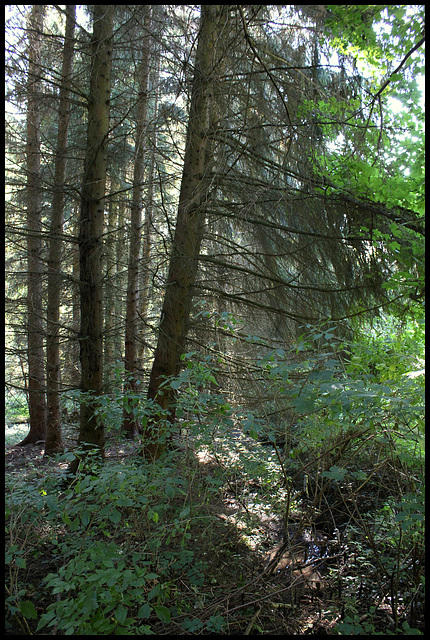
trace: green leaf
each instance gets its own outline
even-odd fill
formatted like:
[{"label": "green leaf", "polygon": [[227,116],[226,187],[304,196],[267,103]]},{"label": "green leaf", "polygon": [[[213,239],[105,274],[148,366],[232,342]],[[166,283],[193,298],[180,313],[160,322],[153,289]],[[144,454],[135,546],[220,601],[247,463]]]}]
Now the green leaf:
[{"label": "green leaf", "polygon": [[34,604],[30,601],[22,601],[19,606],[20,611],[22,615],[26,618],[31,619],[36,619],[37,617],[37,613]]},{"label": "green leaf", "polygon": [[389,225],[392,234],[396,237],[400,238],[402,234],[398,227],[398,225],[394,222]]},{"label": "green leaf", "polygon": [[151,600],[159,595],[161,590],[160,584],[158,584],[154,586],[148,594],[147,596],[148,600]]},{"label": "green leaf", "polygon": [[72,522],[70,528],[73,532],[78,530],[80,526],[80,519],[78,515]]},{"label": "green leaf", "polygon": [[337,481],[342,481],[347,473],[347,469],[341,468],[337,466],[332,466],[329,471],[324,472],[323,471],[322,476]]},{"label": "green leaf", "polygon": [[394,519],[396,522],[400,522],[406,519],[408,516],[407,514],[403,512],[400,512],[396,514]]},{"label": "green leaf", "polygon": [[176,493],[174,488],[172,485],[168,484],[166,484],[165,488],[165,492],[167,496],[167,497],[172,498],[174,497]]},{"label": "green leaf", "polygon": [[113,509],[109,515],[109,519],[112,523],[117,524],[121,519],[121,514],[117,509]]},{"label": "green leaf", "polygon": [[116,504],[119,506],[129,507],[134,505],[134,501],[131,498],[121,497],[117,500],[116,499]]},{"label": "green leaf", "polygon": [[181,626],[184,631],[187,631],[191,633],[195,632],[202,628],[204,626],[202,622],[198,619],[194,619],[186,618],[182,624]]},{"label": "green leaf", "polygon": [[56,618],[56,612],[54,611],[49,611],[41,616],[36,629],[36,632],[51,623],[50,627],[51,626],[55,623],[51,622]]},{"label": "green leaf", "polygon": [[315,403],[312,398],[305,398],[300,396],[300,397],[293,399],[292,403],[298,412],[303,414],[310,413],[314,410]]},{"label": "green leaf", "polygon": [[115,612],[115,618],[119,624],[123,625],[127,616],[128,610],[125,606],[121,605],[119,605]]},{"label": "green leaf", "polygon": [[25,559],[20,557],[16,557],[15,559],[16,565],[19,567],[17,568],[25,569],[26,567],[26,563]]},{"label": "green leaf", "polygon": [[145,575],[145,579],[150,580],[154,580],[158,578],[159,578],[159,574],[158,574],[151,572],[146,574]]},{"label": "green leaf", "polygon": [[368,474],[366,472],[362,471],[354,471],[356,472],[352,472],[351,475],[359,480],[363,480],[367,478],[368,476]]},{"label": "green leaf", "polygon": [[222,629],[225,625],[225,621],[223,617],[218,615],[214,615],[209,618],[209,620],[206,626],[207,626],[207,630],[210,632],[217,633],[215,634],[220,633]]},{"label": "green leaf", "polygon": [[399,243],[395,241],[391,241],[393,242],[389,243],[389,248],[393,251],[397,251],[401,249],[401,247]]},{"label": "green leaf", "polygon": [[154,610],[157,616],[160,620],[161,622],[165,623],[169,623],[171,619],[170,612],[168,608],[166,606],[162,605],[156,605],[155,607],[154,605]]},{"label": "green leaf", "polygon": [[95,590],[90,590],[86,595],[83,602],[82,608],[82,612],[85,614],[89,614],[97,608],[98,604],[97,598],[97,594]]},{"label": "green leaf", "polygon": [[84,511],[80,512],[80,517],[82,524],[82,525],[86,527],[89,524],[90,520],[90,515],[88,511],[86,510],[82,510]]},{"label": "green leaf", "polygon": [[141,606],[138,611],[138,618],[140,618],[145,619],[149,617],[151,610],[150,604],[146,603],[142,605]]},{"label": "green leaf", "polygon": [[190,512],[190,507],[188,506],[181,510],[181,511],[179,515],[180,518],[185,518],[189,516]]}]

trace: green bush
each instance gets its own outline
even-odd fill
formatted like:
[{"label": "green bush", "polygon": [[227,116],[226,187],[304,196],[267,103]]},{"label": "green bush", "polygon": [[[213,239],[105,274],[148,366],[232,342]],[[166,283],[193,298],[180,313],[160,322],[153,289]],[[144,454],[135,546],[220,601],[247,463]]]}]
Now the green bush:
[{"label": "green bush", "polygon": [[[193,585],[202,584],[205,566],[194,558],[194,552],[187,548],[193,521],[183,479],[175,471],[173,458],[147,468],[138,459],[133,463],[101,466],[97,458],[87,454],[85,465],[77,474],[69,488],[61,493],[59,484],[49,479],[38,486],[21,483],[12,487],[8,496],[6,513],[11,534],[19,540],[24,527],[31,527],[36,537],[43,529],[45,545],[48,541],[56,550],[50,553],[61,563],[56,571],[50,571],[44,580],[44,589],[54,599],[38,620],[37,630],[54,627],[68,635],[149,634],[154,619],[167,624],[170,620],[171,605],[164,603],[172,599],[172,580],[180,576]],[[40,539],[33,549],[27,547],[27,537],[22,544],[11,544],[7,551],[7,562],[10,568],[8,608],[10,618],[19,611],[26,616],[33,613],[25,598],[26,590],[19,578],[18,569],[24,569],[33,552],[43,547]],[[67,461],[72,454],[61,457]]]}]

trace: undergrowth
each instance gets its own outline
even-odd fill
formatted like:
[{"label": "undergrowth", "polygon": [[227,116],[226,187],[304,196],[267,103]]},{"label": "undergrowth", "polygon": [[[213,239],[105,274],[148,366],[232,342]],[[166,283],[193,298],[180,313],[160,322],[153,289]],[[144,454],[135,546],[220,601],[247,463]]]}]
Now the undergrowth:
[{"label": "undergrowth", "polygon": [[[369,352],[360,343],[339,365],[330,329],[304,339],[295,361],[281,350],[267,353],[259,363],[262,397],[271,396],[265,412],[234,410],[217,386],[216,371],[210,358],[199,358],[195,352],[184,355],[185,369],[177,378],[165,381],[177,391],[180,431],[175,448],[150,465],[137,457],[102,463],[86,449],[60,455],[47,473],[36,467],[25,474],[8,474],[6,485],[6,630],[25,634],[108,635],[279,633],[316,633],[322,623],[327,634],[421,634],[424,605],[424,477],[422,401],[423,391],[421,374],[411,375],[410,362],[375,348],[376,362],[369,361]],[[119,394],[101,404],[104,420],[113,426],[125,399]],[[58,469],[85,453],[75,477],[66,479]],[[140,396],[127,399],[143,419],[147,411]],[[263,559],[276,540],[279,545],[268,565]],[[316,340],[325,342],[314,355],[311,342]],[[312,566],[313,576],[303,577],[306,567]]]},{"label": "undergrowth", "polygon": [[[192,479],[179,472],[177,456],[170,456],[155,466],[143,467],[140,461],[121,463],[103,467],[90,458],[66,490],[62,490],[60,480],[51,478],[37,483],[16,483],[8,486],[6,513],[10,535],[6,560],[9,569],[7,607],[9,616],[18,618],[25,628],[31,619],[37,620],[36,633],[46,627],[66,634],[91,635],[151,634],[158,623],[168,624],[180,614],[183,618],[181,626],[185,630],[195,622],[195,603],[208,567],[200,548],[199,535],[212,526],[214,515],[205,507],[219,489],[218,483],[199,476],[196,468]],[[46,568],[40,585],[26,583],[26,574],[35,562]],[[201,628],[209,632],[222,628],[222,620],[210,615],[208,620],[201,622]],[[41,613],[32,596],[36,588],[38,601],[49,602]]]}]

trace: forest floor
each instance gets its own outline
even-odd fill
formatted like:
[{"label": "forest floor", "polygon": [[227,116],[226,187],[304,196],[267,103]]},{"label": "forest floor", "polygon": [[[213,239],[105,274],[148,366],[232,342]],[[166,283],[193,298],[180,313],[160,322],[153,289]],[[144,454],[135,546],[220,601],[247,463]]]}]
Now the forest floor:
[{"label": "forest floor", "polygon": [[[360,604],[359,613],[362,624],[371,609],[373,633],[392,634],[393,623],[387,599],[380,599],[376,604],[371,594],[364,588],[347,548],[340,540],[338,532],[319,530],[313,523],[308,525],[309,509],[305,502],[291,511],[288,530],[290,542],[284,550],[283,540],[284,516],[281,509],[270,504],[270,486],[263,486],[262,477],[237,474],[238,465],[228,465],[225,448],[214,454],[204,447],[181,443],[180,467],[188,466],[185,475],[192,478],[189,498],[194,507],[191,545],[194,565],[205,566],[204,579],[197,586],[179,578],[171,588],[177,601],[179,589],[183,601],[193,604],[178,611],[168,624],[155,618],[150,620],[152,631],[160,636],[169,633],[191,635],[208,634],[235,635],[286,634],[290,635],[313,634],[339,635],[336,626],[345,614],[345,608],[352,595]],[[68,464],[44,458],[42,446],[6,446],[6,478],[12,482],[32,481],[64,472]],[[47,573],[55,570],[52,555],[42,546],[36,560],[27,559],[26,568],[20,571],[26,599],[34,600],[37,612],[42,613],[53,599],[42,585]],[[107,442],[106,461],[121,461],[136,458],[137,444],[130,442]],[[25,620],[28,632],[43,635],[43,630],[35,632],[37,620]],[[18,622],[7,631],[8,635],[23,634],[23,625]],[[188,632],[183,622],[190,620],[190,610],[196,621],[195,629],[190,624]],[[240,447],[255,447],[256,443],[242,439]],[[217,486],[216,491],[203,495],[205,486]],[[349,596],[345,592],[344,585],[349,585]],[[171,605],[167,598],[163,604]]]}]

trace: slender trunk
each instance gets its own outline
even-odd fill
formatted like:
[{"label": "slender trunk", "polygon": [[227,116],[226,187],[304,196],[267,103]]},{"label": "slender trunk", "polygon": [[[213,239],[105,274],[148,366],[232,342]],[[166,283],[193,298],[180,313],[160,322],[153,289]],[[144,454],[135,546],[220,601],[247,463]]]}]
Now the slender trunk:
[{"label": "slender trunk", "polygon": [[[139,276],[139,268],[142,226],[143,185],[145,170],[145,158],[147,127],[148,94],[150,39],[149,40],[150,6],[145,6],[144,27],[146,31],[142,49],[142,58],[138,72],[138,80],[139,100],[137,106],[137,118],[134,167],[133,190],[131,208],[131,224],[127,294],[125,336],[125,354],[124,358],[125,370],[125,378],[124,393],[137,391],[138,350],[137,346],[138,332]],[[129,438],[134,438],[141,429],[138,421],[133,414],[133,407],[124,403],[123,428]]]},{"label": "slender trunk", "polygon": [[146,339],[146,322],[148,312],[150,289],[150,272],[151,246],[152,240],[151,236],[153,205],[153,182],[155,163],[155,154],[152,153],[148,175],[148,181],[149,181],[147,194],[143,227],[143,243],[141,259],[140,282],[139,317],[140,315],[138,350],[138,359],[141,363],[143,369],[145,365],[146,352],[145,348],[147,344]]},{"label": "slender trunk", "polygon": [[[115,380],[116,376],[115,369],[116,360],[121,356],[116,354],[115,347],[116,337],[118,330],[117,323],[118,321],[115,314],[115,307],[118,294],[117,272],[118,268],[116,258],[116,246],[118,243],[117,233],[120,222],[118,218],[118,203],[115,198],[110,198],[108,205],[108,222],[106,230],[106,238],[104,246],[105,259],[106,281],[104,300],[105,313],[104,338],[104,387],[106,393],[112,393],[114,388]],[[120,181],[113,176],[111,180],[110,188],[112,193],[120,190]]]},{"label": "slender trunk", "polygon": [[[80,275],[79,258],[79,248],[75,243],[69,250],[69,255],[71,254],[73,280],[71,284],[72,288],[72,315],[71,338],[64,353],[64,360],[69,364],[68,371],[69,371],[68,384],[74,388],[79,388],[81,376],[80,368],[79,355],[80,349],[78,340],[80,328],[80,303],[79,280]],[[73,221],[71,231],[71,235],[77,237],[79,234],[79,205],[75,205],[77,210],[74,210],[72,216]]]},{"label": "slender trunk", "polygon": [[157,459],[165,447],[168,436],[167,421],[173,422],[175,413],[174,390],[168,385],[160,391],[160,386],[167,377],[177,375],[181,362],[180,358],[185,348],[189,317],[205,219],[205,206],[210,181],[209,176],[214,148],[211,140],[216,112],[216,79],[219,69],[225,27],[228,15],[228,7],[221,5],[201,5],[201,23],[197,48],[184,162],[176,226],[162,311],[157,345],[148,390],[148,399],[155,400],[160,407],[159,415],[146,427],[144,441],[144,455],[149,459]]},{"label": "slender trunk", "polygon": [[123,197],[118,199],[118,209],[117,214],[119,223],[116,241],[115,256],[117,268],[116,272],[115,285],[119,294],[115,296],[114,307],[114,313],[116,321],[116,327],[114,343],[114,349],[115,357],[119,360],[123,359],[124,340],[123,321],[125,311],[122,292],[126,290],[127,283],[125,270],[121,267],[127,262],[126,249],[125,226],[123,222],[126,216],[126,203]]},{"label": "slender trunk", "polygon": [[47,406],[48,410],[45,455],[50,455],[62,450],[60,389],[61,385],[60,372],[60,348],[59,337],[60,307],[62,243],[61,236],[63,228],[64,187],[66,161],[67,139],[69,120],[69,102],[70,80],[74,50],[73,40],[75,16],[75,5],[66,5],[66,23],[62,70],[62,85],[60,90],[58,130],[54,190],[52,206],[50,234],[50,245],[48,263],[47,341]]},{"label": "slender trunk", "polygon": [[102,268],[103,228],[107,158],[107,140],[109,128],[113,18],[115,6],[111,5],[94,5],[93,47],[88,116],[87,144],[82,192],[79,239],[81,320],[80,337],[81,384],[82,396],[80,411],[80,426],[79,443],[98,449],[103,458],[105,438],[104,426],[98,414],[99,405],[98,396],[102,393],[103,377],[103,337]]},{"label": "slender trunk", "polygon": [[30,422],[30,432],[18,446],[23,446],[45,440],[46,428],[46,410],[43,339],[44,335],[42,299],[42,276],[43,270],[41,233],[42,229],[41,210],[40,155],[40,98],[41,94],[40,69],[40,52],[43,27],[44,5],[33,5],[29,20],[28,65],[27,140],[26,145],[27,167],[27,232],[28,267],[27,286],[28,376],[28,398]]},{"label": "slender trunk", "polygon": [[[148,185],[145,202],[145,212],[143,226],[143,242],[141,259],[140,280],[140,291],[141,293],[139,302],[140,306],[139,314],[140,318],[138,350],[138,358],[141,363],[142,368],[145,368],[146,346],[146,322],[149,304],[150,282],[150,270],[151,248],[152,241],[151,234],[153,215],[153,202],[155,171],[155,158],[157,146],[157,130],[154,129],[153,134],[151,156],[149,164],[148,175],[147,181]],[[151,81],[153,87],[158,87],[159,83],[160,67],[160,62],[159,47],[155,43],[153,54],[156,65],[155,71]],[[158,90],[154,96],[153,109],[150,116],[152,121],[156,121],[158,109]]]}]

